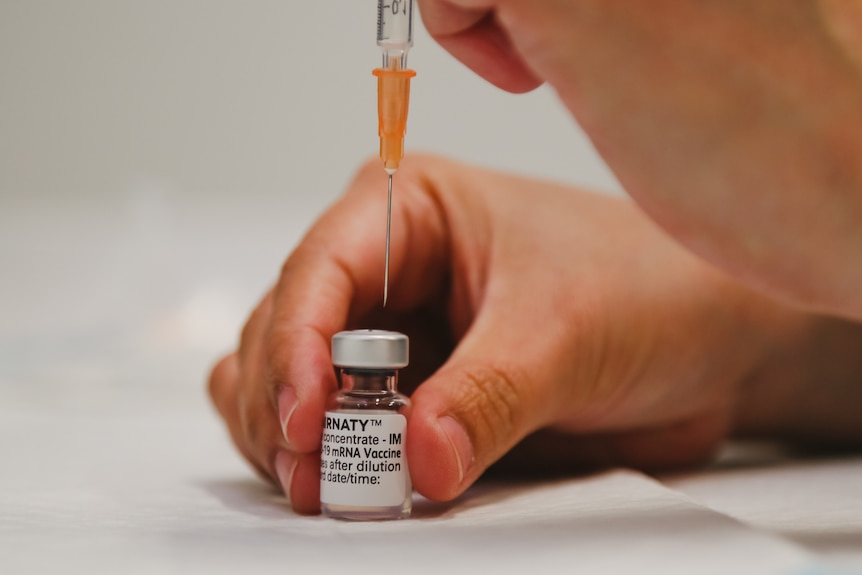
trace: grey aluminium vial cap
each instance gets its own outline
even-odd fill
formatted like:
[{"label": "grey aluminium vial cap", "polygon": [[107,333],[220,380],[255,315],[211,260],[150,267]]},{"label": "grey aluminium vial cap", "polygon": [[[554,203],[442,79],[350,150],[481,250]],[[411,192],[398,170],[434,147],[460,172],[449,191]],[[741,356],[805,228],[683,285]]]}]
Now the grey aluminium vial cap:
[{"label": "grey aluminium vial cap", "polygon": [[332,362],[337,367],[348,368],[381,369],[395,369],[407,367],[409,358],[409,341],[407,335],[393,331],[364,329],[364,330],[343,331],[335,334],[332,339]]}]

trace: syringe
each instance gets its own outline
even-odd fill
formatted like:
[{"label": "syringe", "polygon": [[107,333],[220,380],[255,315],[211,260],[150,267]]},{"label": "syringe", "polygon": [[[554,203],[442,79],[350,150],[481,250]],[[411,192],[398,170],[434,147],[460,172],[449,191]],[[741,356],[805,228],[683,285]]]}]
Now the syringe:
[{"label": "syringe", "polygon": [[407,56],[412,44],[413,0],[378,0],[377,43],[382,50],[382,66],[372,72],[378,79],[378,117],[380,145],[380,156],[388,173],[386,246],[384,284],[384,308],[388,298],[390,239],[392,191],[392,176],[398,168],[404,153],[404,142],[409,104],[410,80],[415,75],[414,71],[407,68]]}]

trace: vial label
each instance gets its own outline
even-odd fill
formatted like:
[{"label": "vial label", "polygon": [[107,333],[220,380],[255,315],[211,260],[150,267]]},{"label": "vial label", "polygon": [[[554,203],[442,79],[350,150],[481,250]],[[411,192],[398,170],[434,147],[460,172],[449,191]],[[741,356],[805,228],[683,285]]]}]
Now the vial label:
[{"label": "vial label", "polygon": [[321,458],[321,501],[326,504],[360,506],[392,506],[401,505],[410,493],[411,489],[404,447],[406,417],[396,413],[369,413],[365,411],[338,411],[325,413]]}]

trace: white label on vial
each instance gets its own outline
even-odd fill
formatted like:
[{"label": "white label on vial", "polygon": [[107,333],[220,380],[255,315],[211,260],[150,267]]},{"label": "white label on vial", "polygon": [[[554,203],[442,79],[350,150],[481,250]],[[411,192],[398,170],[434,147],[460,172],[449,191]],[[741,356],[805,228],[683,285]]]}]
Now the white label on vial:
[{"label": "white label on vial", "polygon": [[403,503],[411,490],[404,446],[406,417],[396,413],[341,411],[325,413],[321,458],[321,502],[328,504],[356,506],[395,506]]}]

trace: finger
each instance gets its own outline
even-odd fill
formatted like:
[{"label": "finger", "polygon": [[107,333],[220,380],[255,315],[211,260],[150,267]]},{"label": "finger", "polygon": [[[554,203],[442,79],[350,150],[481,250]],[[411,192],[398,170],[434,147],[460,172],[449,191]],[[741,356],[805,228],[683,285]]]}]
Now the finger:
[{"label": "finger", "polygon": [[706,464],[714,458],[722,442],[729,435],[731,426],[730,412],[722,407],[714,410],[702,413],[692,418],[662,426],[651,428],[645,431],[635,431],[620,433],[611,438],[613,453],[618,464],[633,467],[651,472],[665,471]]},{"label": "finger", "polygon": [[266,370],[264,340],[269,324],[272,311],[272,297],[270,292],[263,299],[253,312],[242,330],[239,349],[232,364],[235,382],[232,394],[223,400],[224,408],[232,413],[229,423],[235,443],[243,454],[259,472],[271,481],[277,481],[274,465],[275,456],[279,448],[284,448],[286,443],[281,432],[275,410],[269,398],[265,381]]},{"label": "finger", "polygon": [[262,475],[279,484],[288,501],[297,512],[309,514],[319,512],[319,456],[316,452],[305,454],[294,453],[288,445],[279,419],[277,406],[273,404],[266,382],[267,375],[265,338],[271,326],[274,301],[271,290],[254,311],[242,332],[240,350],[235,368],[239,379],[239,398],[234,398],[226,408],[234,408],[237,412],[235,441],[244,455]]},{"label": "finger", "polygon": [[276,455],[280,449],[286,449],[287,447],[276,412],[273,408],[263,380],[258,374],[260,370],[245,372],[242,377],[246,380],[242,383],[239,400],[239,426],[244,450],[255,462],[259,467],[263,468],[269,477],[273,479],[277,476],[274,465]]},{"label": "finger", "polygon": [[600,469],[623,466],[650,472],[660,472],[700,466],[712,461],[729,432],[730,425],[727,410],[714,410],[684,420],[663,425],[623,432],[576,436],[570,433],[544,429],[528,436],[491,467],[487,472],[509,476],[543,476],[592,471]]},{"label": "finger", "polygon": [[[386,216],[386,175],[376,160],[360,171],[346,195],[312,229],[286,262],[274,294],[273,318],[267,336],[266,352],[269,388],[291,448],[300,453],[310,453],[319,450],[322,429],[321,422],[327,395],[336,389],[336,382],[330,356],[330,341],[333,334],[347,327],[353,318],[361,317],[380,304],[382,299]],[[395,311],[417,307],[445,288],[448,251],[446,226],[429,175],[432,165],[445,171],[442,160],[404,160],[396,178],[393,200],[391,259],[391,306]]]},{"label": "finger", "polygon": [[208,383],[208,391],[214,406],[230,428],[232,422],[238,422],[238,412],[236,402],[236,397],[239,371],[237,353],[231,353],[218,361],[211,371]]},{"label": "finger", "polygon": [[229,379],[232,383],[229,393],[223,391],[217,394],[219,407],[228,424],[234,444],[261,476],[281,487],[289,502],[305,512],[312,512],[317,503],[317,494],[304,487],[292,489],[293,478],[302,476],[302,466],[296,464],[300,459],[288,450],[275,408],[271,402],[265,380],[266,369],[264,339],[269,328],[273,305],[271,290],[256,308],[243,328],[238,353],[234,354],[216,372],[226,373],[217,379]]},{"label": "finger", "polygon": [[435,36],[450,36],[464,32],[472,28],[479,22],[492,13],[492,7],[486,3],[475,6],[466,6],[462,3],[451,0],[419,0],[418,5],[424,22],[430,33]]},{"label": "finger", "polygon": [[278,452],[275,461],[275,467],[278,478],[286,497],[296,512],[303,514],[316,514],[320,512],[320,453],[297,454],[287,450]]},{"label": "finger", "polygon": [[240,341],[237,354],[241,370],[260,369],[259,363],[262,358],[261,349],[267,328],[270,323],[273,309],[273,291],[271,288],[252,312],[242,329],[240,336]]},{"label": "finger", "polygon": [[420,1],[420,8],[424,23],[430,34],[441,46],[479,75],[501,89],[516,93],[527,92],[539,86],[542,82],[523,60],[513,47],[508,35],[499,25],[492,10],[488,8],[489,2],[473,2],[471,6],[465,6],[455,2],[434,0]]},{"label": "finger", "polygon": [[233,353],[221,359],[212,370],[209,381],[208,388],[210,396],[217,410],[225,422],[232,441],[240,453],[252,466],[261,477],[268,480],[272,480],[272,478],[247,449],[242,429],[239,406],[238,392],[239,388],[239,362],[237,354]]}]

